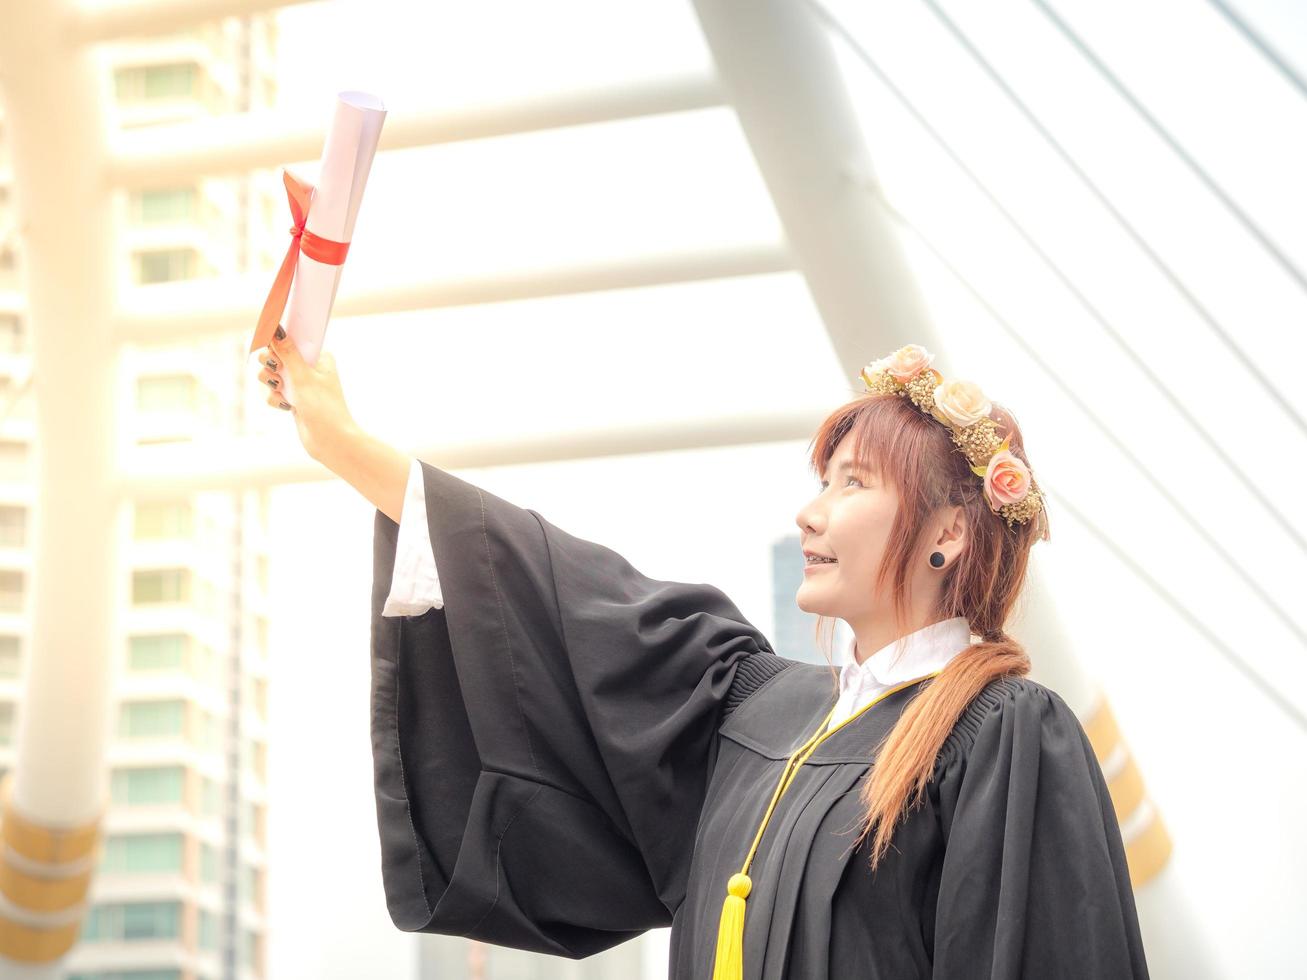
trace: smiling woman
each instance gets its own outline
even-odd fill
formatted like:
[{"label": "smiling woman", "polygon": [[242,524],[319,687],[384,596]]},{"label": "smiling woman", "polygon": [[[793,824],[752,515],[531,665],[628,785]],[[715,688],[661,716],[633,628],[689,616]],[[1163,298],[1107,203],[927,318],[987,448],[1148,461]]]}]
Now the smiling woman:
[{"label": "smiling woman", "polygon": [[[821,492],[796,515],[807,551],[826,560],[808,567],[796,598],[802,608],[852,625],[862,660],[886,683],[834,691],[829,668],[785,659],[718,588],[648,578],[615,552],[421,461],[413,460],[399,522],[376,511],[372,643],[374,773],[384,881],[391,918],[400,929],[451,934],[571,957],[589,956],[653,927],[671,924],[670,976],[681,978],[816,976],[973,977],[1067,976],[1111,978],[1147,976],[1124,852],[1110,796],[1084,730],[1059,695],[1025,677],[1030,661],[1001,628],[1023,581],[1030,546],[1048,532],[1018,436],[1009,414],[928,372],[929,354],[911,347],[890,360],[904,381],[872,373],[867,395],[833,412],[816,433],[812,457]],[[995,642],[970,643],[972,630]]]}]

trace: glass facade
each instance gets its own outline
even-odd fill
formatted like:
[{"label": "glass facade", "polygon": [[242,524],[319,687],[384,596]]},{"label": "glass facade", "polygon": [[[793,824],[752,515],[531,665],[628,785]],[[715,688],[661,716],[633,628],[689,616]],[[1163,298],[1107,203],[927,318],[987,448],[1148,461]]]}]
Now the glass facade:
[{"label": "glass facade", "polygon": [[94,905],[82,926],[81,939],[87,942],[126,942],[180,938],[182,904],[178,901],[151,901],[147,902],[119,902]]},{"label": "glass facade", "polygon": [[132,806],[183,803],[184,767],[171,766],[127,767],[114,769],[111,776],[111,799],[114,804]]},{"label": "glass facade", "polygon": [[180,832],[116,835],[107,838],[100,866],[100,871],[120,873],[158,873],[171,872],[180,873],[183,869],[183,836]]},{"label": "glass facade", "polygon": [[160,700],[156,701],[128,702],[120,705],[118,735],[130,738],[179,737],[184,734],[185,714],[185,704],[180,700]]}]

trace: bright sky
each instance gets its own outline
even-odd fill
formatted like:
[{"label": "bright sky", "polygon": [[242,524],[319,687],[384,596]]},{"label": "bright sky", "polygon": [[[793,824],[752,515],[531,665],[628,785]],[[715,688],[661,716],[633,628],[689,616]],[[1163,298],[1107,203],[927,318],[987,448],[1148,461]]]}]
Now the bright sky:
[{"label": "bright sky", "polygon": [[[885,193],[1035,351],[1032,357],[911,231],[902,241],[949,347],[940,361],[1014,409],[1052,504],[1053,541],[1041,544],[1065,622],[1087,668],[1101,679],[1172,834],[1200,922],[1221,926],[1215,957],[1246,975],[1287,975],[1289,931],[1305,909],[1302,883],[1280,884],[1278,868],[1307,866],[1304,780],[1283,778],[1307,742],[1193,626],[1198,621],[1307,710],[1300,593],[1307,557],[1154,385],[1163,383],[1302,535],[1301,493],[1307,473],[1302,432],[1259,388],[1184,297],[984,75],[925,3],[830,3],[871,54],[1086,297],[1079,302],[874,75],[836,43]],[[493,433],[548,434],[607,420],[691,418],[756,408],[838,403],[849,392],[801,279],[776,276],[334,322],[328,334],[355,416],[374,433],[402,446]],[[362,207],[343,287],[691,247],[779,241],[781,229],[732,112],[711,111],[378,155]],[[272,976],[409,976],[411,945],[389,925],[380,889],[367,727],[367,626],[372,508],[346,486],[280,490],[275,509],[274,614]],[[361,89],[381,95],[392,114],[710,69],[710,60],[689,3],[531,2],[419,5],[359,1],[297,6],[281,12],[281,109],[326,123],[336,90]],[[1299,373],[1307,355],[1307,296],[1082,59],[1037,6],[1006,1],[944,8],[1297,411],[1307,414]],[[769,547],[812,490],[801,442],[458,474],[622,553],[651,576],[719,584],[760,628],[771,629]],[[1114,0],[1077,6],[1071,24],[1298,268],[1307,268],[1307,105],[1206,3]],[[1240,8],[1305,69],[1307,21],[1299,4],[1258,0]],[[1270,848],[1269,861],[1208,861],[1231,832]],[[1165,487],[1247,574],[1247,580],[1174,511]],[[1160,582],[1192,620],[1160,598],[1120,555]],[[1084,513],[1121,551],[1115,555],[1075,516]],[[1248,586],[1251,580],[1288,614],[1286,623]]]}]

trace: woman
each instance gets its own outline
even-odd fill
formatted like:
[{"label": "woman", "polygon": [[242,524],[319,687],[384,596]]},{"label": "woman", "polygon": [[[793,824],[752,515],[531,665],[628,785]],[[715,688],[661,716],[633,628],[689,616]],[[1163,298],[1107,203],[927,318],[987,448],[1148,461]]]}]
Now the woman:
[{"label": "woman", "polygon": [[[329,353],[310,368],[281,337],[261,354],[260,378],[276,389],[287,373],[296,392],[295,421],[305,449],[376,504],[372,634],[372,739],[383,878],[391,918],[400,929],[444,933],[577,958],[611,947],[653,927],[671,925],[672,978],[1147,977],[1146,966],[1120,832],[1105,782],[1083,728],[1058,694],[1026,677],[1030,661],[1002,628],[1021,590],[1033,541],[1048,537],[1045,501],[1029,472],[1016,423],[969,382],[943,381],[924,349],[911,344],[863,369],[866,393],[833,413],[816,432],[811,458],[821,491],[796,516],[809,562],[797,599],[801,609],[848,622],[856,641],[836,684],[831,669],[782,658],[724,594],[711,586],[652,580],[608,549],[363,434],[349,415]],[[398,536],[416,524],[438,577],[425,612],[383,615],[388,598],[413,568],[395,569]]]}]

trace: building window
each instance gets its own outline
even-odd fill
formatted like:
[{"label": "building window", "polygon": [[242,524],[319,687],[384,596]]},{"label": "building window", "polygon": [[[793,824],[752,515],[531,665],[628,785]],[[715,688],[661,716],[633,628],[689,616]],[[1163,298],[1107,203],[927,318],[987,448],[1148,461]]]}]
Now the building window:
[{"label": "building window", "polygon": [[115,93],[118,99],[124,102],[186,98],[197,97],[199,89],[200,67],[193,61],[168,64],[127,66],[115,69]]},{"label": "building window", "polygon": [[[190,538],[193,531],[193,507],[189,500],[174,501],[140,501],[134,505],[134,538],[138,540],[173,540]],[[163,392],[154,390],[147,397],[153,399],[165,395],[176,397],[177,392]],[[138,403],[143,394],[138,383]],[[0,517],[4,516],[0,509]]]},{"label": "building window", "polygon": [[206,883],[217,883],[219,879],[219,855],[216,847],[206,842],[201,842],[201,880]]},{"label": "building window", "polygon": [[191,570],[181,568],[138,571],[133,572],[132,602],[137,605],[188,602],[191,595]]},{"label": "building window", "polygon": [[246,769],[251,771],[258,776],[260,780],[267,781],[266,763],[267,755],[266,744],[251,738],[245,738],[242,764]]},{"label": "building window", "polygon": [[198,278],[199,254],[195,248],[180,248],[147,250],[134,253],[136,281],[138,285],[144,285]]},{"label": "building window", "polygon": [[240,882],[240,900],[251,905],[257,905],[259,873],[258,869],[249,865],[243,865],[241,869]]},{"label": "building window", "polygon": [[26,337],[22,318],[19,314],[10,312],[0,312],[0,352],[7,353],[26,353]]},{"label": "building window", "polygon": [[198,402],[199,382],[192,374],[143,375],[136,379],[136,408],[139,413],[169,413],[194,412]]},{"label": "building window", "polygon": [[100,868],[103,872],[122,873],[180,873],[183,869],[183,836],[179,833],[137,834],[114,835],[107,838]]},{"label": "building window", "polygon": [[21,641],[18,635],[0,635],[0,678],[16,678],[20,676],[22,664],[21,657]]},{"label": "building window", "polygon": [[198,190],[193,187],[184,187],[146,190],[133,193],[131,200],[131,217],[134,222],[144,225],[190,223],[197,219]]},{"label": "building window", "polygon": [[34,418],[34,403],[32,399],[30,388],[16,383],[14,378],[8,377],[0,377],[0,419],[9,418],[28,420]]},{"label": "building window", "polygon": [[219,946],[219,923],[218,916],[210,910],[201,908],[199,912],[199,925],[198,946],[204,950],[217,950]]},{"label": "building window", "polygon": [[186,652],[190,639],[184,634],[175,633],[171,634],[143,635],[129,637],[128,669],[135,672],[182,670],[186,659]]},{"label": "building window", "polygon": [[179,700],[128,702],[122,704],[120,710],[118,735],[131,738],[179,737],[183,734],[185,711],[183,702]]},{"label": "building window", "polygon": [[160,767],[139,767],[114,769],[111,779],[111,802],[128,806],[182,803],[184,772],[181,766],[164,766]]},{"label": "building window", "polygon": [[137,902],[107,903],[94,906],[83,924],[81,938],[86,941],[138,941],[180,938],[181,903],[177,901]]},{"label": "building window", "polygon": [[254,969],[257,953],[258,937],[254,931],[249,929],[241,930],[240,957],[242,965],[250,969]]},{"label": "building window", "polygon": [[25,591],[25,574],[20,570],[0,570],[0,611],[15,612],[20,612],[24,611]]},{"label": "building window", "polygon": [[207,816],[215,816],[221,814],[222,804],[222,786],[217,782],[206,777],[203,782],[202,797],[202,813]]},{"label": "building window", "polygon": [[27,546],[28,508],[23,506],[7,505],[0,505],[0,546],[21,548]]},{"label": "building window", "polygon": [[31,477],[31,457],[29,443],[25,441],[6,439],[0,439],[0,479],[11,480],[25,480]]},{"label": "building window", "polygon": [[254,715],[261,720],[267,720],[268,714],[268,683],[266,679],[249,674],[246,674],[247,696],[248,703]]},{"label": "building window", "polygon": [[222,737],[223,719],[211,713],[201,710],[196,741],[199,748],[205,751],[217,752],[222,747]]}]

